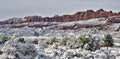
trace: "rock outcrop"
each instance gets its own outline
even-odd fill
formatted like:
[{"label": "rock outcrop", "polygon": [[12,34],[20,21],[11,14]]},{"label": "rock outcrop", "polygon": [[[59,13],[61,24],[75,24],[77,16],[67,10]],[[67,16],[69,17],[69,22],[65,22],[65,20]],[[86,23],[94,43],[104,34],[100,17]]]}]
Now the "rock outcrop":
[{"label": "rock outcrop", "polygon": [[34,22],[38,21],[42,22],[40,21],[47,22],[68,22],[81,20],[85,20],[95,18],[107,18],[112,16],[116,16],[120,15],[120,11],[119,13],[114,13],[111,11],[105,11],[102,9],[96,11],[90,10],[88,10],[84,12],[78,12],[72,15],[67,15],[59,16],[57,15],[53,17],[45,17],[43,18],[39,16],[28,16],[24,18],[25,20],[25,22]]},{"label": "rock outcrop", "polygon": [[[26,26],[30,27],[34,27],[39,28],[37,27],[41,28],[45,27],[52,26],[54,25],[55,27],[53,28],[64,29],[73,29],[86,28],[97,27],[101,27],[109,25],[113,23],[120,23],[120,12],[116,13],[114,13],[111,11],[105,11],[102,9],[96,11],[90,10],[88,10],[84,12],[82,11],[83,12],[78,12],[72,15],[64,15],[62,16],[56,15],[53,17],[48,17],[34,16],[27,16],[23,18],[13,18],[3,21],[0,22],[0,27],[4,28],[5,27],[17,28],[21,28]],[[51,22],[62,22],[60,23],[65,22],[67,22],[80,21],[94,19],[92,18],[103,18],[107,21],[106,22],[105,24],[94,25],[86,24],[88,25],[80,24],[82,25],[74,24],[74,26],[57,26],[57,24],[47,24]],[[95,19],[93,20],[97,21]],[[44,22],[49,22],[47,23]]]},{"label": "rock outcrop", "polygon": [[107,18],[112,16],[116,16],[120,15],[120,12],[116,13],[114,13],[111,11],[105,11],[102,9],[96,11],[90,10],[88,10],[84,12],[78,12],[72,15],[67,14],[69,15],[64,15],[62,16],[56,15],[52,17],[48,17],[34,16],[28,16],[24,17],[24,21],[22,18],[14,18],[10,19],[0,22],[0,24],[10,24],[21,23],[34,22],[68,22],[82,20],[86,20],[94,18]]}]

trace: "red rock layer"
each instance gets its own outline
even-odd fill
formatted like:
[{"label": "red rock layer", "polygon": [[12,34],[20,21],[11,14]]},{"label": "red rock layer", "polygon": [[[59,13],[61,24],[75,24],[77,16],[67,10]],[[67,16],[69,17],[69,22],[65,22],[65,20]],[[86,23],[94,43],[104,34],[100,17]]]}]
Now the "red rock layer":
[{"label": "red rock layer", "polygon": [[108,18],[112,16],[116,16],[120,15],[120,12],[116,13],[114,13],[111,11],[105,11],[102,9],[96,11],[90,10],[88,10],[84,12],[78,12],[72,15],[66,15],[60,16],[56,15],[53,17],[44,17],[44,18],[40,16],[28,16],[23,19],[25,20],[20,20],[22,18],[17,18],[19,19],[15,18],[15,19],[19,20],[18,21],[13,20],[15,21],[9,19],[5,21],[1,22],[0,23],[1,24],[9,24],[20,23],[33,22],[68,22],[82,20],[86,20],[94,18]]},{"label": "red rock layer", "polygon": [[72,15],[67,15],[59,16],[57,15],[53,17],[44,17],[44,18],[37,16],[28,16],[24,18],[25,20],[25,22],[38,22],[36,21],[41,22],[68,22],[81,20],[85,20],[95,18],[103,18],[101,17],[106,18],[113,16],[117,16],[120,15],[120,11],[119,13],[114,13],[111,11],[105,11],[102,9],[96,11],[90,10],[85,11],[87,12],[78,12]]}]

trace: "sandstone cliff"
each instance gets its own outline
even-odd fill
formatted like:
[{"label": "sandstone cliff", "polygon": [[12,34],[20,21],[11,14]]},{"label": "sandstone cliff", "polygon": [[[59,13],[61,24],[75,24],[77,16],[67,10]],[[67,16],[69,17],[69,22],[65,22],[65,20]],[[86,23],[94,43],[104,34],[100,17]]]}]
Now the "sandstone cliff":
[{"label": "sandstone cliff", "polygon": [[53,17],[48,17],[34,16],[27,16],[23,18],[14,18],[10,19],[0,22],[0,24],[11,24],[20,23],[33,22],[68,22],[82,20],[86,20],[94,18],[108,18],[112,16],[119,16],[120,14],[120,12],[116,13],[114,13],[111,11],[105,11],[102,9],[100,9],[96,11],[90,10],[85,11],[83,12],[78,12],[72,15],[64,15],[62,16],[56,15]]}]

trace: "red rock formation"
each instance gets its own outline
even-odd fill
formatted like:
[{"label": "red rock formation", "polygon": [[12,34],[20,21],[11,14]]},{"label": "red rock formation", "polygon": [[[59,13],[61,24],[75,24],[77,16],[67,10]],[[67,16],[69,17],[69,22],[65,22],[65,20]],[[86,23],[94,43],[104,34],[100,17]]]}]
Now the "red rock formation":
[{"label": "red rock formation", "polygon": [[73,15],[71,15],[72,19],[72,21],[77,21],[83,17],[81,17],[82,13],[83,12],[78,12]]},{"label": "red rock formation", "polygon": [[93,18],[95,18],[95,12],[92,10],[87,10],[84,15],[82,19],[85,20]]},{"label": "red rock formation", "polygon": [[71,15],[63,15],[62,18],[63,18],[63,22],[67,22],[71,21]]},{"label": "red rock formation", "polygon": [[11,19],[16,19],[16,21],[14,20],[9,19],[4,21],[0,22],[0,24],[11,24],[20,23],[33,22],[68,22],[82,20],[86,20],[94,18],[107,18],[112,16],[116,16],[120,15],[120,12],[116,13],[114,13],[111,11],[105,11],[102,9],[96,11],[90,10],[88,10],[84,12],[78,12],[72,15],[66,15],[60,16],[56,15],[53,17],[46,17],[42,18],[41,16],[28,16],[24,18],[24,21],[22,21],[21,17],[20,19],[18,18],[13,18]]},{"label": "red rock formation", "polygon": [[95,18],[103,18],[101,17],[106,18],[113,16],[117,16],[120,15],[120,11],[119,13],[114,13],[111,11],[105,11],[102,9],[96,11],[90,10],[85,11],[87,12],[78,12],[72,15],[66,15],[60,16],[56,15],[53,17],[45,17],[43,18],[39,16],[28,16],[23,19],[26,19],[25,22],[68,22],[81,20],[85,20]]},{"label": "red rock formation", "polygon": [[28,16],[24,18],[25,20],[25,22],[37,22],[41,20],[43,18],[40,16]]}]

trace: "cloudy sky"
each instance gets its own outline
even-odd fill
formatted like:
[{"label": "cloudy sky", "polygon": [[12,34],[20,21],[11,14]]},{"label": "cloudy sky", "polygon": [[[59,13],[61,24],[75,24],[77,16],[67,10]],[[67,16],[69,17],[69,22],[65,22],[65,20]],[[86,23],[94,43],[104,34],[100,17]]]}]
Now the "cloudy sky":
[{"label": "cloudy sky", "polygon": [[3,20],[15,17],[22,17],[32,15],[37,15],[45,17],[46,16],[53,16],[57,14],[60,15],[67,14],[71,14],[75,13],[79,11],[84,11],[88,9],[92,9],[95,10],[103,8],[105,10],[109,10],[107,11],[111,10],[115,12],[118,12],[120,9],[120,0],[0,0],[0,20]]}]

